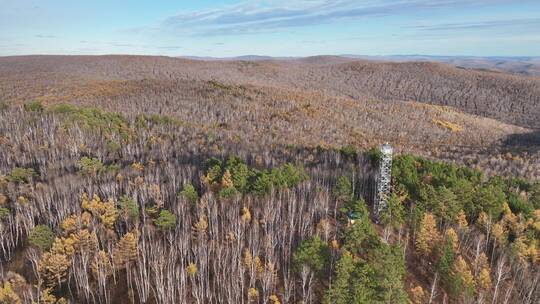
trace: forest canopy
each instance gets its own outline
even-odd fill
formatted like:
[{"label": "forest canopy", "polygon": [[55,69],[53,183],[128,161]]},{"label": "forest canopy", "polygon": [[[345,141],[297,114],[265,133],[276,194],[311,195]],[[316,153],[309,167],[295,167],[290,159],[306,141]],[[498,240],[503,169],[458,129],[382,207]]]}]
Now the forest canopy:
[{"label": "forest canopy", "polygon": [[128,115],[80,105],[62,104],[37,106],[32,102],[29,106],[9,107],[0,113],[1,142],[0,167],[0,275],[0,301],[35,302],[115,303],[119,301],[154,303],[366,303],[486,302],[501,303],[512,297],[524,303],[535,303],[539,300],[540,182],[450,162],[403,153],[394,156],[392,170],[392,191],[379,218],[373,216],[372,208],[380,158],[378,147],[363,149],[353,144],[330,146],[279,145],[274,141],[254,146],[225,125],[195,126],[162,114]]}]

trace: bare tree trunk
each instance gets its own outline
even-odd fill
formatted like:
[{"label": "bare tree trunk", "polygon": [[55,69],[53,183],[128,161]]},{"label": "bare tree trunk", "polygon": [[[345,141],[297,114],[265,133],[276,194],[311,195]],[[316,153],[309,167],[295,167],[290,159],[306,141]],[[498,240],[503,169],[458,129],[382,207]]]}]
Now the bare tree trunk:
[{"label": "bare tree trunk", "polygon": [[499,260],[497,265],[496,274],[496,281],[495,288],[492,301],[492,304],[496,303],[497,297],[498,297],[498,293],[501,282],[505,279],[507,272],[505,262],[505,256],[502,256]]},{"label": "bare tree trunk", "polygon": [[430,295],[429,302],[427,303],[431,304],[436,296],[437,296],[436,287],[438,276],[438,272],[436,272],[432,283]]}]

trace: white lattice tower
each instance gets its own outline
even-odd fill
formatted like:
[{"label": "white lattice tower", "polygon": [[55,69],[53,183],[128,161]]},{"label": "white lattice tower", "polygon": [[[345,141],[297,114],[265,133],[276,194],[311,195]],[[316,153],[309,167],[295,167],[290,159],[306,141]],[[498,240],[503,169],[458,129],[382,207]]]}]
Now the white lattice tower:
[{"label": "white lattice tower", "polygon": [[377,182],[377,187],[374,204],[374,215],[378,222],[380,213],[387,208],[387,199],[390,194],[391,188],[391,178],[392,158],[393,150],[391,146],[387,143],[381,146],[380,153],[381,151],[381,157],[379,165],[379,174]]}]

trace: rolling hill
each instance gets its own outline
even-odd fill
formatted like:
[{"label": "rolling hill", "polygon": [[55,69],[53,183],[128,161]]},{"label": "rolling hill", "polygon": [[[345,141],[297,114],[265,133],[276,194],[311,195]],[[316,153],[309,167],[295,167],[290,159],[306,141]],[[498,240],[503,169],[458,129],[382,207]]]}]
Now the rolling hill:
[{"label": "rolling hill", "polygon": [[[539,277],[540,201],[539,78],[506,73],[462,69],[438,62],[377,62],[332,56],[286,59],[244,57],[239,60],[194,60],[182,58],[139,56],[26,56],[0,58],[0,273],[0,303],[100,303],[334,303],[434,303],[505,302],[511,298],[522,303],[537,303],[540,298]],[[385,141],[393,145],[392,194],[375,196],[381,155],[376,148]],[[387,205],[375,214],[375,197],[384,197]]]},{"label": "rolling hill", "polygon": [[[162,57],[128,56],[24,56],[0,58],[0,100],[10,103],[23,103],[34,99],[45,104],[66,103],[97,107],[133,116],[142,112],[168,115],[202,129],[209,129],[229,137],[239,136],[246,145],[254,145],[254,139],[263,139],[265,143],[284,146],[293,143],[303,146],[321,146],[337,147],[349,144],[369,147],[388,140],[401,149],[477,165],[498,162],[506,163],[496,168],[515,172],[520,171],[530,177],[537,174],[537,143],[534,129],[540,127],[540,79],[501,73],[465,70],[439,63],[418,62],[392,63],[355,60],[340,57],[322,56],[291,60],[235,61],[207,61]],[[507,152],[518,154],[530,165],[514,167],[515,157],[505,157]],[[463,150],[476,151],[469,156],[463,157]]]}]

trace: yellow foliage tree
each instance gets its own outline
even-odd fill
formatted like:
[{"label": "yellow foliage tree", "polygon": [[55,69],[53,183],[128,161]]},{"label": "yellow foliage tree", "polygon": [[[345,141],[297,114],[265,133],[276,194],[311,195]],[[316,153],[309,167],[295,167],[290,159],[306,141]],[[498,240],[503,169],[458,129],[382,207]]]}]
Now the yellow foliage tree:
[{"label": "yellow foliage tree", "polygon": [[528,256],[529,256],[529,248],[527,244],[526,243],[526,238],[522,236],[518,238],[514,241],[512,245],[513,249],[517,256],[519,261],[522,265],[526,265]]},{"label": "yellow foliage tree", "polygon": [[487,231],[489,226],[491,225],[491,220],[487,213],[486,213],[483,211],[479,214],[478,218],[477,223],[480,228],[484,231]]},{"label": "yellow foliage tree", "polygon": [[154,200],[155,204],[158,209],[163,207],[164,204],[163,197],[161,190],[158,184],[152,184],[148,186],[148,191],[150,195],[150,197]]},{"label": "yellow foliage tree", "polygon": [[51,248],[50,252],[54,254],[56,254],[65,255],[69,257],[75,253],[75,240],[71,238],[57,237],[56,237]]},{"label": "yellow foliage tree", "polygon": [[457,220],[459,229],[462,230],[467,230],[468,228],[468,222],[464,211],[462,210],[460,210],[457,216]]},{"label": "yellow foliage tree", "polygon": [[481,291],[485,291],[490,289],[492,281],[491,280],[489,268],[485,267],[480,271],[478,275],[477,282],[478,289]]},{"label": "yellow foliage tree", "polygon": [[522,235],[526,227],[525,223],[521,222],[519,217],[514,214],[510,211],[511,212],[507,213],[503,216],[502,222],[502,226],[503,225],[507,226],[509,230],[513,232],[514,235],[518,236],[518,237]]},{"label": "yellow foliage tree", "polygon": [[98,251],[93,260],[91,266],[92,271],[93,275],[97,278],[101,276],[106,277],[107,277],[112,274],[112,266],[111,261],[108,254],[105,251],[101,250],[99,251]]},{"label": "yellow foliage tree", "polygon": [[100,220],[107,229],[112,229],[118,217],[118,210],[116,209],[116,205],[112,199],[107,200],[109,201],[104,202],[95,194],[91,200],[89,200],[87,195],[83,194],[81,206],[83,209],[89,211],[92,215]]},{"label": "yellow foliage tree", "polygon": [[495,239],[499,245],[505,243],[507,238],[506,237],[506,236],[503,225],[500,224],[502,223],[495,223],[492,228],[492,234]]},{"label": "yellow foliage tree", "polygon": [[259,296],[259,291],[255,288],[252,287],[248,289],[248,301],[251,302],[256,302]]},{"label": "yellow foliage tree", "polygon": [[476,262],[476,268],[474,269],[481,269],[487,267],[489,267],[489,261],[485,253],[483,251],[478,257],[478,258]]},{"label": "yellow foliage tree", "polygon": [[79,220],[79,216],[74,214],[65,218],[60,225],[63,231],[68,234],[73,232],[80,228]]},{"label": "yellow foliage tree", "polygon": [[249,223],[251,220],[251,214],[250,210],[246,207],[244,207],[243,206],[242,211],[241,219],[243,223]]},{"label": "yellow foliage tree", "polygon": [[137,260],[138,242],[138,237],[136,232],[128,232],[118,242],[113,250],[113,262],[115,266],[120,268],[126,266],[127,263]]},{"label": "yellow foliage tree", "polygon": [[274,277],[277,276],[277,270],[275,264],[276,263],[271,262],[267,262],[265,266],[266,273],[273,275]]},{"label": "yellow foliage tree", "polygon": [[421,255],[426,256],[431,254],[435,245],[440,238],[439,231],[437,230],[436,221],[434,215],[430,213],[425,213],[423,218],[420,224],[420,230],[416,238],[416,249]]},{"label": "yellow foliage tree", "polygon": [[189,264],[186,268],[186,270],[189,276],[193,276],[196,275],[197,271],[198,271],[197,266],[193,263],[189,263]]},{"label": "yellow foliage tree", "polygon": [[76,253],[84,251],[94,251],[98,246],[98,241],[97,236],[95,232],[91,232],[87,229],[82,229],[70,234],[68,237],[55,238],[51,249],[51,253],[65,255],[69,257]]},{"label": "yellow foliage tree", "polygon": [[467,289],[471,289],[474,288],[474,278],[469,266],[462,256],[458,256],[458,258],[457,258],[454,266],[456,273],[458,273],[462,279],[464,284]]},{"label": "yellow foliage tree", "polygon": [[141,171],[143,171],[145,167],[144,166],[144,165],[139,162],[133,162],[131,166],[134,170]]},{"label": "yellow foliage tree", "polygon": [[46,288],[41,291],[40,300],[39,304],[66,304],[68,303],[66,299],[64,298],[56,298],[52,293],[52,289],[50,288]]},{"label": "yellow foliage tree", "polygon": [[22,302],[20,298],[15,292],[10,282],[4,282],[4,283],[0,285],[0,303],[4,303],[9,304],[13,303],[14,304],[18,304],[22,303]]},{"label": "yellow foliage tree", "polygon": [[504,202],[503,207],[503,213],[504,215],[508,215],[512,214],[512,212],[507,202]]},{"label": "yellow foliage tree", "polygon": [[426,302],[426,293],[423,288],[419,285],[418,285],[410,290],[411,299],[412,303],[417,304],[422,304]]},{"label": "yellow foliage tree", "polygon": [[277,295],[271,295],[269,298],[269,299],[271,302],[271,304],[281,304],[281,303]]},{"label": "yellow foliage tree", "polygon": [[261,260],[259,256],[255,256],[254,261],[255,269],[258,277],[261,277],[264,272],[265,268],[264,265]]},{"label": "yellow foliage tree", "polygon": [[232,176],[229,170],[227,168],[224,173],[221,180],[221,186],[224,188],[229,188],[234,187],[234,182],[233,184]]},{"label": "yellow foliage tree", "polygon": [[535,219],[532,223],[533,228],[535,229],[537,233],[540,233],[540,209],[536,209],[538,210],[535,210],[534,214]]},{"label": "yellow foliage tree", "polygon": [[451,242],[454,251],[457,251],[459,246],[458,237],[458,236],[454,229],[450,227],[446,230],[445,235]]},{"label": "yellow foliage tree", "polygon": [[531,260],[532,263],[536,265],[536,264],[540,263],[540,251],[538,247],[538,242],[535,240],[534,240],[529,244],[528,251],[528,255]]},{"label": "yellow foliage tree", "polygon": [[253,262],[253,259],[252,254],[248,251],[250,250],[245,249],[244,251],[243,258],[244,265],[246,268],[250,268]]},{"label": "yellow foliage tree", "polygon": [[205,216],[204,214],[200,216],[198,221],[195,223],[193,229],[194,227],[195,232],[202,233],[206,232],[206,231],[208,227],[208,223],[206,215]]},{"label": "yellow foliage tree", "polygon": [[95,232],[91,232],[87,229],[83,229],[71,234],[69,238],[73,240],[73,244],[76,252],[89,251],[95,251],[98,247],[98,241],[97,236]]},{"label": "yellow foliage tree", "polygon": [[66,255],[62,254],[48,253],[44,253],[39,264],[38,270],[40,275],[44,282],[46,287],[54,287],[58,285],[66,279],[68,270],[70,265],[70,260]]},{"label": "yellow foliage tree", "polygon": [[330,248],[332,248],[334,250],[338,250],[340,247],[339,242],[335,239],[334,239],[330,241]]},{"label": "yellow foliage tree", "polygon": [[133,185],[137,186],[138,187],[142,186],[144,183],[144,178],[140,176],[137,176],[134,180]]},{"label": "yellow foliage tree", "polygon": [[329,232],[331,228],[331,226],[330,222],[326,219],[322,218],[317,225],[317,232],[322,235],[328,235]]}]

